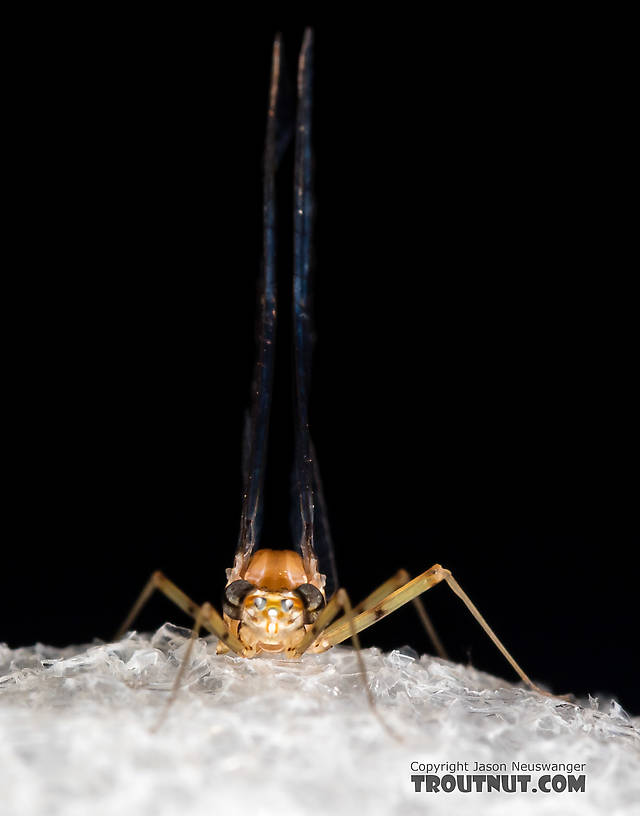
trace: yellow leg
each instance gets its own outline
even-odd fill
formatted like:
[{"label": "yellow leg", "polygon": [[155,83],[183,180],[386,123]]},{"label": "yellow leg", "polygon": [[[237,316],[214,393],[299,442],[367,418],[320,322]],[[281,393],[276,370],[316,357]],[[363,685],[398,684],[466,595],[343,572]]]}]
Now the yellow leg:
[{"label": "yellow leg", "polygon": [[[354,629],[359,633],[437,584],[444,580],[452,590],[465,604],[469,610],[515,671],[526,684],[537,691],[546,693],[534,684],[510,654],[489,626],[484,618],[448,570],[437,564],[407,583],[370,608],[355,616],[352,623]],[[351,635],[349,623],[340,621],[320,635],[311,647],[311,651],[322,651],[341,642]]]},{"label": "yellow leg", "polygon": [[[324,631],[335,617],[342,611],[346,612],[347,606],[353,616],[347,594],[343,589],[339,589],[332,597],[322,610],[313,624],[308,630],[298,646],[291,650],[289,656],[294,657],[298,657],[305,653],[316,639],[318,635]],[[344,639],[352,636],[350,624],[345,615],[343,619],[347,632]],[[357,639],[357,632],[355,636]]]},{"label": "yellow leg", "polygon": [[195,641],[206,618],[213,612],[215,612],[209,603],[205,602],[196,614],[194,624],[186,651],[178,671],[168,698],[158,720],[152,730],[152,732],[156,732],[165,720],[169,710],[177,695],[184,672],[189,662]]},{"label": "yellow leg", "polygon": [[417,597],[412,599],[412,603],[420,619],[422,624],[430,639],[438,656],[446,660],[450,660],[448,655],[426,610],[421,598]]},{"label": "yellow leg", "polygon": [[115,638],[117,640],[128,630],[139,613],[156,588],[160,591],[181,609],[196,620],[202,612],[201,624],[220,639],[225,645],[241,656],[244,651],[244,645],[228,629],[223,619],[215,609],[208,603],[201,608],[195,603],[160,571],[154,571],[118,632]]},{"label": "yellow leg", "polygon": [[360,641],[354,624],[355,618],[347,592],[341,588],[333,596],[322,611],[303,639],[290,656],[301,656],[340,611],[344,612],[344,621],[348,631],[347,637],[351,637],[362,677],[369,705],[372,711],[384,729],[396,740],[400,740],[399,736],[391,728],[380,714],[377,708],[369,686],[366,668],[361,651]]},{"label": "yellow leg", "polygon": [[[411,579],[407,570],[401,569],[389,579],[377,588],[353,609],[353,614],[356,615],[375,606],[392,592],[406,584]],[[424,606],[423,602],[418,596],[412,599],[414,607],[428,636],[431,641],[438,656],[446,660],[450,659]],[[326,633],[330,634],[344,622],[341,617],[327,628]]]},{"label": "yellow leg", "polygon": [[363,600],[353,608],[353,614],[358,615],[363,611],[375,605],[386,597],[393,591],[407,583],[411,579],[409,574],[405,569],[400,569],[390,578],[374,590]]}]

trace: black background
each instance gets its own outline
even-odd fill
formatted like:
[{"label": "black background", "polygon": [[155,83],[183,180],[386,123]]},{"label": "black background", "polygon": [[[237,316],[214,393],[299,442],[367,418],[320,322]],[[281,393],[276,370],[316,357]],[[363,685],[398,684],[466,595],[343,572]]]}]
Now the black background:
[{"label": "black background", "polygon": [[[321,465],[342,582],[356,601],[402,565],[415,574],[438,562],[450,568],[528,674],[560,692],[612,692],[633,712],[640,708],[634,663],[638,535],[637,308],[631,294],[635,265],[628,257],[632,220],[625,200],[630,152],[625,104],[614,79],[626,73],[624,49],[616,49],[609,31],[522,21],[457,20],[428,26],[336,23],[316,26],[315,131],[317,214],[316,350],[313,375],[312,428]],[[11,645],[86,641],[111,636],[152,569],[161,568],[194,599],[218,602],[238,531],[242,426],[254,353],[255,288],[261,253],[261,159],[273,26],[168,17],[164,19],[81,21],[79,32],[49,39],[42,19],[35,44],[26,34],[8,102],[4,384],[5,520],[0,636]],[[281,327],[269,462],[264,546],[287,546],[291,431],[289,330],[291,159],[287,156],[279,179]],[[424,598],[453,657],[510,678],[512,673],[453,594],[439,586]],[[399,611],[363,635],[365,645],[428,647],[411,609]],[[142,615],[141,629],[188,619],[161,598]],[[281,25],[292,82],[303,26]]]}]

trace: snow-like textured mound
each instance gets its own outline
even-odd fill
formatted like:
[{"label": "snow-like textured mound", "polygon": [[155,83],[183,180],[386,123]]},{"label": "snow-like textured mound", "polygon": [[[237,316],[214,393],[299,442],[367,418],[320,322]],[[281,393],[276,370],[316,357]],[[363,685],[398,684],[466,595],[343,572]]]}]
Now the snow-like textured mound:
[{"label": "snow-like textured mound", "polygon": [[[593,700],[582,706],[535,694],[475,670],[405,650],[384,654],[375,649],[364,650],[369,682],[381,714],[403,741],[392,740],[369,710],[353,650],[343,646],[293,662],[272,656],[249,660],[215,653],[215,639],[198,639],[180,693],[158,733],[152,733],[185,650],[187,631],[167,624],[151,636],[134,634],[118,643],[56,649],[40,645],[13,650],[0,645],[0,813],[4,816],[100,816],[104,814],[146,816],[211,816],[215,814],[392,814],[485,813],[508,814],[640,814],[640,721],[630,719],[615,702],[600,711]],[[586,792],[542,793],[435,793],[415,792],[410,763],[447,762],[481,763],[516,762],[586,763]]]}]

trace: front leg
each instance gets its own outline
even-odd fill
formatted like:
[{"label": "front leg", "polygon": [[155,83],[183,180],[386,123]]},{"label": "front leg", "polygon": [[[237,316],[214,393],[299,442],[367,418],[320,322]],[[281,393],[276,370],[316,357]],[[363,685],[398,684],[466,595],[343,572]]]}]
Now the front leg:
[{"label": "front leg", "polygon": [[186,668],[190,660],[195,640],[198,636],[200,629],[215,611],[209,602],[205,602],[198,610],[195,616],[194,624],[184,656],[181,662],[168,698],[156,723],[151,730],[152,733],[158,731],[168,714],[170,708],[177,696],[182,678]]},{"label": "front leg", "polygon": [[339,621],[321,634],[309,651],[323,651],[347,639],[351,634],[352,627],[359,633],[437,584],[444,580],[455,594],[460,597],[471,613],[522,680],[531,688],[541,693],[547,694],[535,684],[531,680],[506,649],[479,611],[454,578],[450,571],[437,564],[407,583],[371,607],[362,612],[353,619],[352,626],[346,621]]},{"label": "front leg", "polygon": [[204,627],[219,638],[222,643],[239,655],[244,656],[244,646],[240,641],[228,628],[220,614],[209,603],[200,607],[195,603],[160,571],[154,571],[118,632],[115,639],[119,639],[129,628],[143,607],[156,589],[160,591],[181,609],[196,620],[201,613],[200,626]]},{"label": "front leg", "polygon": [[[353,615],[356,616],[365,610],[372,608],[394,591],[409,582],[410,576],[406,569],[401,569],[377,588],[353,608]],[[412,603],[424,629],[431,641],[438,656],[446,660],[450,659],[420,597],[412,598]],[[347,619],[342,617],[328,626],[326,632],[330,634]],[[313,651],[324,651],[317,648]]]},{"label": "front leg", "polygon": [[368,678],[360,643],[354,623],[357,619],[354,615],[348,594],[344,588],[340,588],[330,600],[318,616],[315,622],[311,625],[297,648],[289,650],[288,657],[299,657],[307,651],[316,651],[311,646],[318,638],[335,617],[342,611],[344,615],[343,620],[348,630],[347,637],[351,637],[369,705],[372,711],[382,726],[393,739],[401,741],[398,734],[391,728],[379,712],[369,685]]}]

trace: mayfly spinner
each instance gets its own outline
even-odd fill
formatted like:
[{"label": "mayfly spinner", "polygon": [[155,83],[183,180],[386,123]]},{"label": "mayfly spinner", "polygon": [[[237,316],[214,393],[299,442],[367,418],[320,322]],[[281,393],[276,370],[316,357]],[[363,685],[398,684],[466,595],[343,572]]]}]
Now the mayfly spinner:
[{"label": "mayfly spinner", "polygon": [[[209,602],[199,606],[159,571],[153,573],[118,633],[125,633],[155,589],[159,590],[195,620],[190,647],[202,626],[219,638],[218,652],[231,652],[248,658],[263,652],[279,652],[295,658],[309,652],[323,652],[351,637],[354,641],[362,674],[366,677],[356,634],[412,600],[440,655],[445,654],[418,596],[443,580],[458,595],[525,684],[538,690],[500,641],[449,571],[437,564],[413,579],[402,569],[352,609],[346,591],[339,587],[317,462],[309,430],[308,411],[312,343],[310,271],[313,216],[311,130],[313,37],[307,28],[299,57],[295,132],[293,328],[295,373],[295,497],[295,550],[260,549],[260,525],[274,361],[274,344],[276,323],[275,190],[276,170],[291,138],[281,67],[281,41],[278,35],[274,43],[264,158],[263,201],[263,256],[258,324],[258,354],[255,368],[244,465],[244,487],[239,539],[232,567],[227,570],[227,582],[222,601],[222,616]],[[174,686],[175,693],[190,652],[189,647]]]}]

